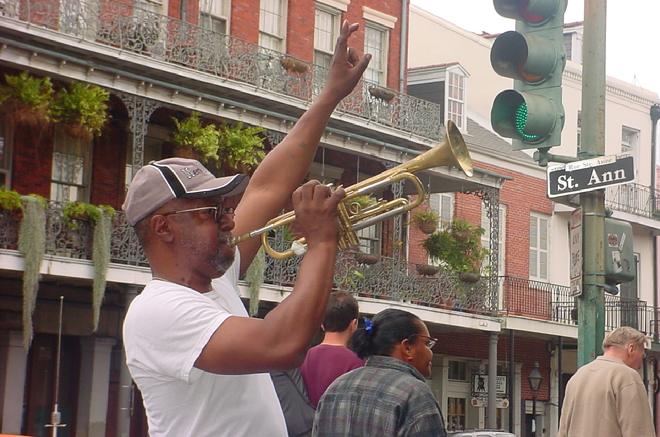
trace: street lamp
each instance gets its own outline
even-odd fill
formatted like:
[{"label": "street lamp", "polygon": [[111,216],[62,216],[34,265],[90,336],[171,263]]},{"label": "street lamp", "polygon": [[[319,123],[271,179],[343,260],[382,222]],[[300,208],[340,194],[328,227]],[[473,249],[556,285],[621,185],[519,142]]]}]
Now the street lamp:
[{"label": "street lamp", "polygon": [[540,367],[538,361],[534,363],[534,365],[528,376],[528,381],[533,394],[533,405],[532,414],[533,418],[532,425],[532,432],[536,434],[536,405],[537,393],[539,389],[543,379],[543,377],[540,371]]}]

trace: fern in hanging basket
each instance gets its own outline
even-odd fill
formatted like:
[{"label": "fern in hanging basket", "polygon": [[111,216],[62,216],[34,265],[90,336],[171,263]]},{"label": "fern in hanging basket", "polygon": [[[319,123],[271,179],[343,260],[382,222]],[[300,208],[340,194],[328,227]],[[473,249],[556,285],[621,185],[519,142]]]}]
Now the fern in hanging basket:
[{"label": "fern in hanging basket", "polygon": [[466,222],[460,222],[457,228],[468,233],[467,238],[463,238],[462,233],[458,239],[457,234],[454,228],[454,223],[448,228],[434,233],[428,236],[422,244],[431,259],[435,262],[441,262],[448,266],[451,270],[458,274],[466,272],[479,272],[483,260],[488,254],[488,250],[481,246],[481,236],[484,231],[481,227],[473,226]]},{"label": "fern in hanging basket", "polygon": [[438,226],[439,220],[439,215],[435,212],[431,210],[421,210],[414,213],[412,217],[412,221],[423,233],[427,234],[431,234],[436,231]]},{"label": "fern in hanging basket", "polygon": [[51,109],[54,119],[62,125],[71,137],[89,140],[94,136],[99,136],[108,118],[108,108],[109,92],[103,88],[93,85],[75,82],[58,92]]},{"label": "fern in hanging basket", "polygon": [[32,126],[44,125],[50,122],[50,106],[53,95],[53,89],[51,81],[48,77],[42,78],[33,77],[24,71],[17,75],[4,75],[6,85],[0,86],[0,109],[2,116],[9,122],[13,124],[24,124]]},{"label": "fern in hanging basket", "polygon": [[265,157],[264,144],[264,138],[262,135],[265,131],[263,128],[255,126],[245,126],[240,122],[233,125],[223,125],[220,131],[218,154],[223,164],[224,169],[224,173],[250,173],[261,161]]},{"label": "fern in hanging basket", "polygon": [[89,203],[78,201],[68,202],[64,205],[62,213],[64,221],[68,228],[73,230],[78,229],[78,221],[87,221],[94,225],[97,223],[102,213],[104,213],[111,218],[115,215],[115,209],[108,205],[94,205]]},{"label": "fern in hanging basket", "polygon": [[23,209],[23,205],[20,194],[12,190],[8,190],[4,188],[0,188],[0,211],[4,211],[11,216],[19,219],[22,215]]},{"label": "fern in hanging basket", "polygon": [[172,136],[173,142],[181,148],[192,150],[197,154],[197,158],[204,163],[218,160],[218,152],[220,141],[220,132],[217,126],[213,124],[202,125],[198,112],[193,112],[190,116],[181,121],[174,117],[173,118],[175,125],[175,131]]}]

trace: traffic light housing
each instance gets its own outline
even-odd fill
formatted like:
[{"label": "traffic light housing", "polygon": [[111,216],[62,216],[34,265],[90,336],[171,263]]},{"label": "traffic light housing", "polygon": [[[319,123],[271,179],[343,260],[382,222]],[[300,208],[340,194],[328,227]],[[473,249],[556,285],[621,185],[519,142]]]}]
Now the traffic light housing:
[{"label": "traffic light housing", "polygon": [[498,36],[492,46],[490,55],[492,68],[500,75],[514,79],[514,89],[506,90],[498,94],[493,103],[491,114],[491,123],[494,130],[503,137],[512,138],[513,150],[531,149],[535,148],[546,150],[561,143],[561,133],[564,123],[564,111],[562,103],[562,78],[566,57],[564,49],[563,26],[567,0],[493,0],[496,11],[502,16],[516,20],[516,31],[505,32]]},{"label": "traffic light housing", "polygon": [[605,282],[609,285],[616,285],[625,282],[629,282],[635,279],[636,272],[636,268],[633,250],[633,235],[632,226],[627,222],[610,218],[605,218],[604,254],[605,256]]}]

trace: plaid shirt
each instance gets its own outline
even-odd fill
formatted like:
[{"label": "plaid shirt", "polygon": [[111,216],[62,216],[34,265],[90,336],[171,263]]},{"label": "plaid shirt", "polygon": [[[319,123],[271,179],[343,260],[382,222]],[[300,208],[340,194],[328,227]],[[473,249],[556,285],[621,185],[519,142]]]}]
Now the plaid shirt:
[{"label": "plaid shirt", "polygon": [[424,378],[415,368],[397,359],[384,356],[372,356],[367,361],[365,367],[357,369],[343,375],[332,383],[321,399],[314,419],[313,436],[324,437],[365,437],[369,436],[388,437],[403,436],[446,437],[444,420],[438,404]]}]

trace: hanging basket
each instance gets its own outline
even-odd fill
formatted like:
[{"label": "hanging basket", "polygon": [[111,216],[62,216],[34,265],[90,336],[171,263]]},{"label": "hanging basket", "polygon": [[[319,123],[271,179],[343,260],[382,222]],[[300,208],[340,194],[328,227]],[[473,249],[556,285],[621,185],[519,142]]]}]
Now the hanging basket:
[{"label": "hanging basket", "polygon": [[438,273],[440,267],[431,265],[423,264],[417,264],[416,267],[417,273],[423,276],[432,276]]},{"label": "hanging basket", "polygon": [[422,232],[427,235],[431,235],[432,234],[436,231],[438,227],[437,222],[423,222],[418,225],[418,226],[421,232]]},{"label": "hanging basket", "polygon": [[280,59],[280,63],[283,68],[288,71],[292,73],[298,73],[302,74],[307,72],[309,68],[308,64],[293,58],[289,57],[285,57]]},{"label": "hanging basket", "polygon": [[394,92],[386,88],[374,86],[368,88],[370,94],[374,97],[382,100],[388,102],[392,100],[395,96]]},{"label": "hanging basket", "polygon": [[0,110],[8,123],[15,125],[20,125],[34,127],[45,127],[50,121],[47,114],[43,111],[15,99],[10,98],[0,105]]},{"label": "hanging basket", "polygon": [[88,142],[92,140],[93,136],[92,132],[85,126],[78,123],[66,123],[62,124],[65,134],[74,139],[77,139],[84,142]]},{"label": "hanging basket", "polygon": [[355,259],[358,263],[367,265],[371,265],[376,264],[380,260],[378,256],[377,255],[369,254],[361,252],[356,252],[355,255]]},{"label": "hanging basket", "polygon": [[479,272],[462,272],[460,273],[459,274],[459,279],[464,282],[469,283],[474,283],[478,282],[481,277]]}]

